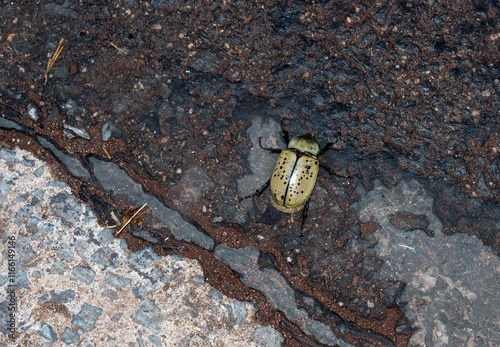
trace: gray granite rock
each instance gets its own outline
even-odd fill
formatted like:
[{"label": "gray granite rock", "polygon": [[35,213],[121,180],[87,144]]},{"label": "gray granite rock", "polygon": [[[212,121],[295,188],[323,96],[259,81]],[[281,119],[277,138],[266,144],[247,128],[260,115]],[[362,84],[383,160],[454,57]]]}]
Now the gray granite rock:
[{"label": "gray granite rock", "polygon": [[75,344],[80,340],[80,336],[77,331],[73,331],[70,327],[66,327],[62,336],[61,337],[61,341],[65,343],[66,345],[70,345]]},{"label": "gray granite rock", "polygon": [[70,323],[81,330],[89,332],[93,330],[99,317],[102,313],[102,309],[86,303],[85,302],[82,306],[80,311]]},{"label": "gray granite rock", "polygon": [[125,278],[114,274],[109,272],[106,272],[105,279],[104,279],[106,283],[115,288],[121,288],[125,287],[131,283],[132,281],[131,279]]},{"label": "gray granite rock", "polygon": [[58,340],[57,335],[54,330],[49,324],[45,323],[44,322],[38,331],[38,334],[49,340],[54,342]]},{"label": "gray granite rock", "polygon": [[254,333],[252,337],[259,347],[280,347],[284,341],[283,336],[276,331],[271,325],[262,326],[257,328]]},{"label": "gray granite rock", "polygon": [[30,119],[34,121],[34,122],[38,122],[40,118],[40,111],[39,109],[34,103],[30,102],[27,105],[27,113]]},{"label": "gray granite rock", "polygon": [[[74,116],[77,111],[78,107],[77,103],[74,99],[68,98],[64,103],[60,104],[60,107],[66,114],[70,116]],[[57,11],[56,13],[64,15],[71,10],[66,8],[64,11]],[[63,6],[50,3],[46,8],[50,6],[59,6],[59,8],[64,8]]]},{"label": "gray granite rock", "polygon": [[34,134],[34,130],[23,125],[17,123],[11,120],[5,118],[0,115],[0,128],[17,130],[22,132],[30,134]]},{"label": "gray granite rock", "polygon": [[[18,220],[6,214],[0,214],[0,223],[10,230],[20,230],[15,239],[19,242],[16,270],[16,279],[21,286],[30,286],[30,291],[18,290],[19,302],[31,301],[30,305],[16,305],[16,311],[33,318],[28,322],[20,321],[18,327],[19,339],[13,343],[30,340],[31,345],[99,345],[126,345],[130,344],[157,345],[187,345],[218,338],[228,346],[251,342],[256,323],[254,315],[255,307],[226,297],[219,292],[217,301],[209,292],[212,288],[205,282],[201,267],[196,261],[177,255],[159,257],[151,247],[135,252],[128,250],[126,241],[115,239],[110,230],[103,230],[88,206],[80,203],[70,194],[66,183],[52,180],[49,170],[39,170],[43,165],[28,153],[16,149],[16,158],[24,158],[18,163],[0,166],[0,173],[5,179],[0,182],[0,188],[9,204],[9,214],[20,211]],[[6,332],[7,301],[0,304],[0,331]],[[188,230],[193,226],[173,211],[177,227]],[[9,291],[8,277],[0,274],[0,286]],[[0,247],[4,245],[10,233],[3,232]],[[231,319],[222,304],[226,304],[232,315]],[[204,244],[203,235],[200,231],[199,243]],[[5,256],[5,248],[2,248],[2,260]],[[0,199],[0,209],[5,210]],[[23,263],[30,264],[27,269]],[[141,328],[136,332],[138,323]]]},{"label": "gray granite rock", "polygon": [[8,163],[15,164],[20,162],[20,160],[17,156],[16,151],[10,149],[5,147],[1,147],[0,150],[0,159],[2,159],[6,161]]},{"label": "gray granite rock", "polygon": [[92,283],[94,279],[96,274],[89,266],[83,265],[79,265],[77,266],[76,266],[72,269],[70,279],[74,281],[80,281],[85,283],[88,284]]},{"label": "gray granite rock", "polygon": [[164,319],[162,315],[161,311],[155,303],[154,301],[147,301],[136,311],[133,317],[133,321],[146,327],[155,329],[156,330],[160,330],[161,325]]},{"label": "gray granite rock", "polygon": [[59,294],[58,294],[53,291],[50,292],[51,297],[51,301],[56,302],[63,303],[67,303],[72,301],[75,297],[75,291],[70,289],[68,290],[63,291]]},{"label": "gray granite rock", "polygon": [[71,138],[75,136],[88,140],[92,139],[91,138],[90,134],[85,129],[70,125],[65,123],[64,125],[63,123],[63,127],[66,131],[65,134],[69,134],[73,136],[67,136]]},{"label": "gray granite rock", "polygon": [[123,131],[114,124],[110,122],[104,122],[101,127],[101,137],[102,141],[106,142],[111,140],[114,139],[124,136],[124,135]]}]

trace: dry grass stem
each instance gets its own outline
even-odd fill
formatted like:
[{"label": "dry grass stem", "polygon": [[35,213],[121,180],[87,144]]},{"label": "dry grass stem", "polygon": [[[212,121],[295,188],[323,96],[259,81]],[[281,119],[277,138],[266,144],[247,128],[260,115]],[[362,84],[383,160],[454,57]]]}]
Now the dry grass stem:
[{"label": "dry grass stem", "polygon": [[45,86],[47,83],[48,79],[48,75],[53,66],[55,62],[58,58],[68,41],[63,38],[61,38],[55,52],[49,60],[45,74]]},{"label": "dry grass stem", "polygon": [[110,161],[112,158],[106,146],[103,143],[102,148],[106,156]]},{"label": "dry grass stem", "polygon": [[124,50],[120,48],[111,42],[109,42],[111,46],[112,46],[119,51],[127,55],[129,55],[127,54],[129,53]]},{"label": "dry grass stem", "polygon": [[126,221],[122,226],[118,232],[117,232],[116,236],[118,236],[123,230],[126,226],[130,224],[133,220],[141,211],[147,204],[146,202],[142,207],[141,207],[128,219]]}]

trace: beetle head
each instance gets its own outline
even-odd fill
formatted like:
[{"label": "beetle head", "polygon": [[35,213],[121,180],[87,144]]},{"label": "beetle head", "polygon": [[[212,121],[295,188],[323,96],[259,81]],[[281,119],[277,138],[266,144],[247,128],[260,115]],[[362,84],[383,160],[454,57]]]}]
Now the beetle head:
[{"label": "beetle head", "polygon": [[295,149],[302,152],[306,152],[311,154],[317,156],[320,151],[319,145],[313,136],[309,133],[296,137],[291,140],[288,145],[288,149]]}]

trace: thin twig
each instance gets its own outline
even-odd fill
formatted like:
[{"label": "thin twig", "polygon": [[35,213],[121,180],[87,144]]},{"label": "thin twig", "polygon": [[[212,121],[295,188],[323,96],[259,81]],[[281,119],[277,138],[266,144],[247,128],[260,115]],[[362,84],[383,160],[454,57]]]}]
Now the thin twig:
[{"label": "thin twig", "polygon": [[103,150],[109,160],[113,159],[112,158],[106,146],[103,143],[102,148]]},{"label": "thin twig", "polygon": [[37,257],[31,261],[27,264],[26,265],[25,267],[28,267],[41,258],[41,256],[39,256]]},{"label": "thin twig", "polygon": [[118,236],[122,231],[138,214],[147,204],[146,202],[145,204],[134,213],[130,219],[128,219],[117,233],[116,236]]},{"label": "thin twig", "polygon": [[48,79],[48,75],[53,66],[55,62],[58,58],[68,41],[64,41],[66,40],[63,38],[61,38],[58,45],[56,49],[56,51],[53,55],[49,60],[45,74],[45,86],[47,83]]},{"label": "thin twig", "polygon": [[111,46],[112,46],[119,51],[127,55],[128,55],[128,52],[127,52],[114,44],[111,42],[109,42]]}]

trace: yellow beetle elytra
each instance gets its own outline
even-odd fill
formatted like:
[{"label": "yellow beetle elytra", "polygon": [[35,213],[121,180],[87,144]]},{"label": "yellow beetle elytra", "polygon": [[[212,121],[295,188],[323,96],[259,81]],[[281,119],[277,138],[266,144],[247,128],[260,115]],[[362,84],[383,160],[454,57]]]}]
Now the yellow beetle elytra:
[{"label": "yellow beetle elytra", "polygon": [[[266,150],[280,154],[277,162],[270,179],[258,190],[254,193],[241,199],[240,201],[263,193],[266,188],[270,186],[272,204],[277,209],[286,213],[293,213],[304,209],[304,213],[303,222],[304,222],[308,202],[314,188],[318,175],[320,164],[318,157],[329,149],[332,143],[328,143],[322,150],[318,143],[312,135],[308,133],[294,138],[288,142],[287,149],[283,150],[261,147]],[[284,132],[285,137],[288,137],[288,133]]]},{"label": "yellow beetle elytra", "polygon": [[272,174],[270,181],[270,188],[273,205],[282,212],[291,213],[302,210],[307,202],[314,188],[319,170],[319,160],[316,158],[320,151],[319,145],[311,134],[307,134],[293,138],[289,143],[287,149],[282,151]]}]

